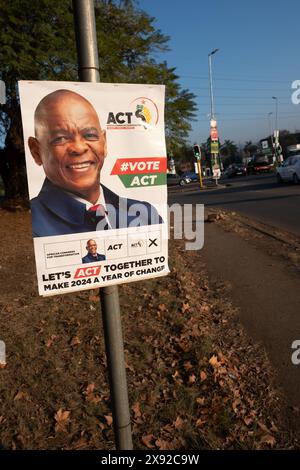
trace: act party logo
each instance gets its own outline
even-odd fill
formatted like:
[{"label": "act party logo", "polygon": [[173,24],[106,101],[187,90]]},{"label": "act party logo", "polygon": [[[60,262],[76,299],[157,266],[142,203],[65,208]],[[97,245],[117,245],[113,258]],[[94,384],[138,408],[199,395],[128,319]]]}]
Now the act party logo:
[{"label": "act party logo", "polygon": [[122,110],[115,112],[110,111],[108,114],[107,123],[107,130],[136,129],[146,130],[154,128],[159,123],[159,113],[158,108],[155,102],[149,98],[145,97],[140,97],[133,100],[129,105],[127,110]]}]

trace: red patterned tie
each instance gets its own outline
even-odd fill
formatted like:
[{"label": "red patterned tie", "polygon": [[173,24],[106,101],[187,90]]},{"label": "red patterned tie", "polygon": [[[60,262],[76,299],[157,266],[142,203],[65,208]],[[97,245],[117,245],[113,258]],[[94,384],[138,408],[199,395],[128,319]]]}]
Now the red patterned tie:
[{"label": "red patterned tie", "polygon": [[86,214],[88,219],[92,224],[96,224],[105,217],[106,212],[104,206],[101,204],[97,204],[92,206],[87,210]]},{"label": "red patterned tie", "polygon": [[94,215],[98,217],[102,217],[105,216],[106,212],[104,206],[101,204],[98,204],[91,206],[88,210],[89,213],[93,213]]}]

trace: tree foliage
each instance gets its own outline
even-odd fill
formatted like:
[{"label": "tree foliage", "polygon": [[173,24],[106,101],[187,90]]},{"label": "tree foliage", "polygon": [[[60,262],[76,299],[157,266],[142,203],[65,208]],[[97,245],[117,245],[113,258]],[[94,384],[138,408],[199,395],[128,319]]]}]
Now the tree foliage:
[{"label": "tree foliage", "polygon": [[244,151],[248,157],[256,153],[258,148],[259,147],[255,144],[253,144],[251,140],[245,142]]},{"label": "tree foliage", "polygon": [[220,149],[220,153],[222,156],[229,157],[233,157],[237,155],[238,149],[237,145],[232,141],[230,140],[225,140],[224,143]]},{"label": "tree foliage", "polygon": [[[17,84],[17,80],[77,80],[77,63],[73,22],[72,1],[68,0],[12,0],[8,1],[0,0],[0,61],[1,65],[0,78],[5,82],[7,90],[7,103],[0,106],[0,143],[4,147],[0,151],[0,174],[3,180],[7,198],[18,195],[24,196],[26,189],[26,181],[20,111]],[[169,151],[174,151],[183,144],[189,133],[191,120],[194,116],[195,110],[194,95],[187,90],[181,89],[174,68],[169,68],[165,62],[156,62],[153,58],[154,52],[163,52],[167,50],[168,37],[154,26],[154,19],[139,8],[134,0],[95,0],[95,8],[101,82],[166,84],[166,111],[165,115],[167,144]]]}]

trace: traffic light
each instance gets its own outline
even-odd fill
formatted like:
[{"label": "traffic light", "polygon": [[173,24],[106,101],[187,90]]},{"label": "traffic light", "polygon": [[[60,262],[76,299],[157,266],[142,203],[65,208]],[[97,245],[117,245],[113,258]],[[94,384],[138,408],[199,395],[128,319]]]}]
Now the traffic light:
[{"label": "traffic light", "polygon": [[201,154],[200,148],[199,145],[195,145],[193,146],[194,156],[197,158],[199,158]]}]

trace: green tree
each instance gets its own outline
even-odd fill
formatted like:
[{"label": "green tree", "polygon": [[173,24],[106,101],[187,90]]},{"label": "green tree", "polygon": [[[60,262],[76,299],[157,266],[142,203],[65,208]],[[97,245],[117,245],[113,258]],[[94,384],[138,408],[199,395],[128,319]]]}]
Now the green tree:
[{"label": "green tree", "polygon": [[229,164],[237,162],[241,162],[241,159],[239,155],[237,155],[238,153],[238,148],[236,144],[233,141],[229,140],[225,140],[223,145],[220,148],[220,153],[223,163],[224,169],[225,167],[226,169]]},{"label": "green tree", "polygon": [[8,2],[1,0],[0,5],[1,14],[0,19],[0,62],[2,66],[0,73],[0,78],[6,83],[7,103],[0,108],[1,132],[1,141],[5,143],[0,155],[0,173],[4,184],[6,197],[25,196],[27,189],[24,156],[24,151],[17,83],[20,79],[46,80],[75,80],[76,76],[73,22],[71,7],[71,2],[67,1],[56,2],[52,0],[33,0],[29,2],[25,0],[15,0]]},{"label": "green tree", "polygon": [[[0,79],[5,82],[7,90],[7,101],[5,105],[0,105],[0,143],[3,147],[0,151],[0,174],[4,183],[6,197],[25,196],[27,190],[20,111],[17,84],[17,80],[77,80],[77,64],[71,0],[12,0],[0,0],[0,62],[2,66],[0,73]],[[191,118],[193,119],[196,108],[193,94],[181,88],[174,68],[169,68],[165,62],[160,63],[151,58],[154,52],[162,52],[167,50],[168,37],[162,34],[154,25],[154,19],[137,7],[135,0],[95,0],[95,7],[98,45],[100,61],[100,78],[104,82],[143,83],[166,84],[166,111],[165,115],[167,143],[168,150],[173,152],[180,147],[188,136]]]},{"label": "green tree", "polygon": [[220,153],[224,156],[229,157],[233,157],[237,155],[238,149],[237,145],[232,141],[230,140],[225,140],[223,145],[222,146],[221,150],[220,148]]},{"label": "green tree", "polygon": [[257,152],[258,147],[255,143],[254,145],[251,140],[250,141],[246,141],[244,147],[244,152],[248,155],[246,156],[251,156],[253,154]]}]

